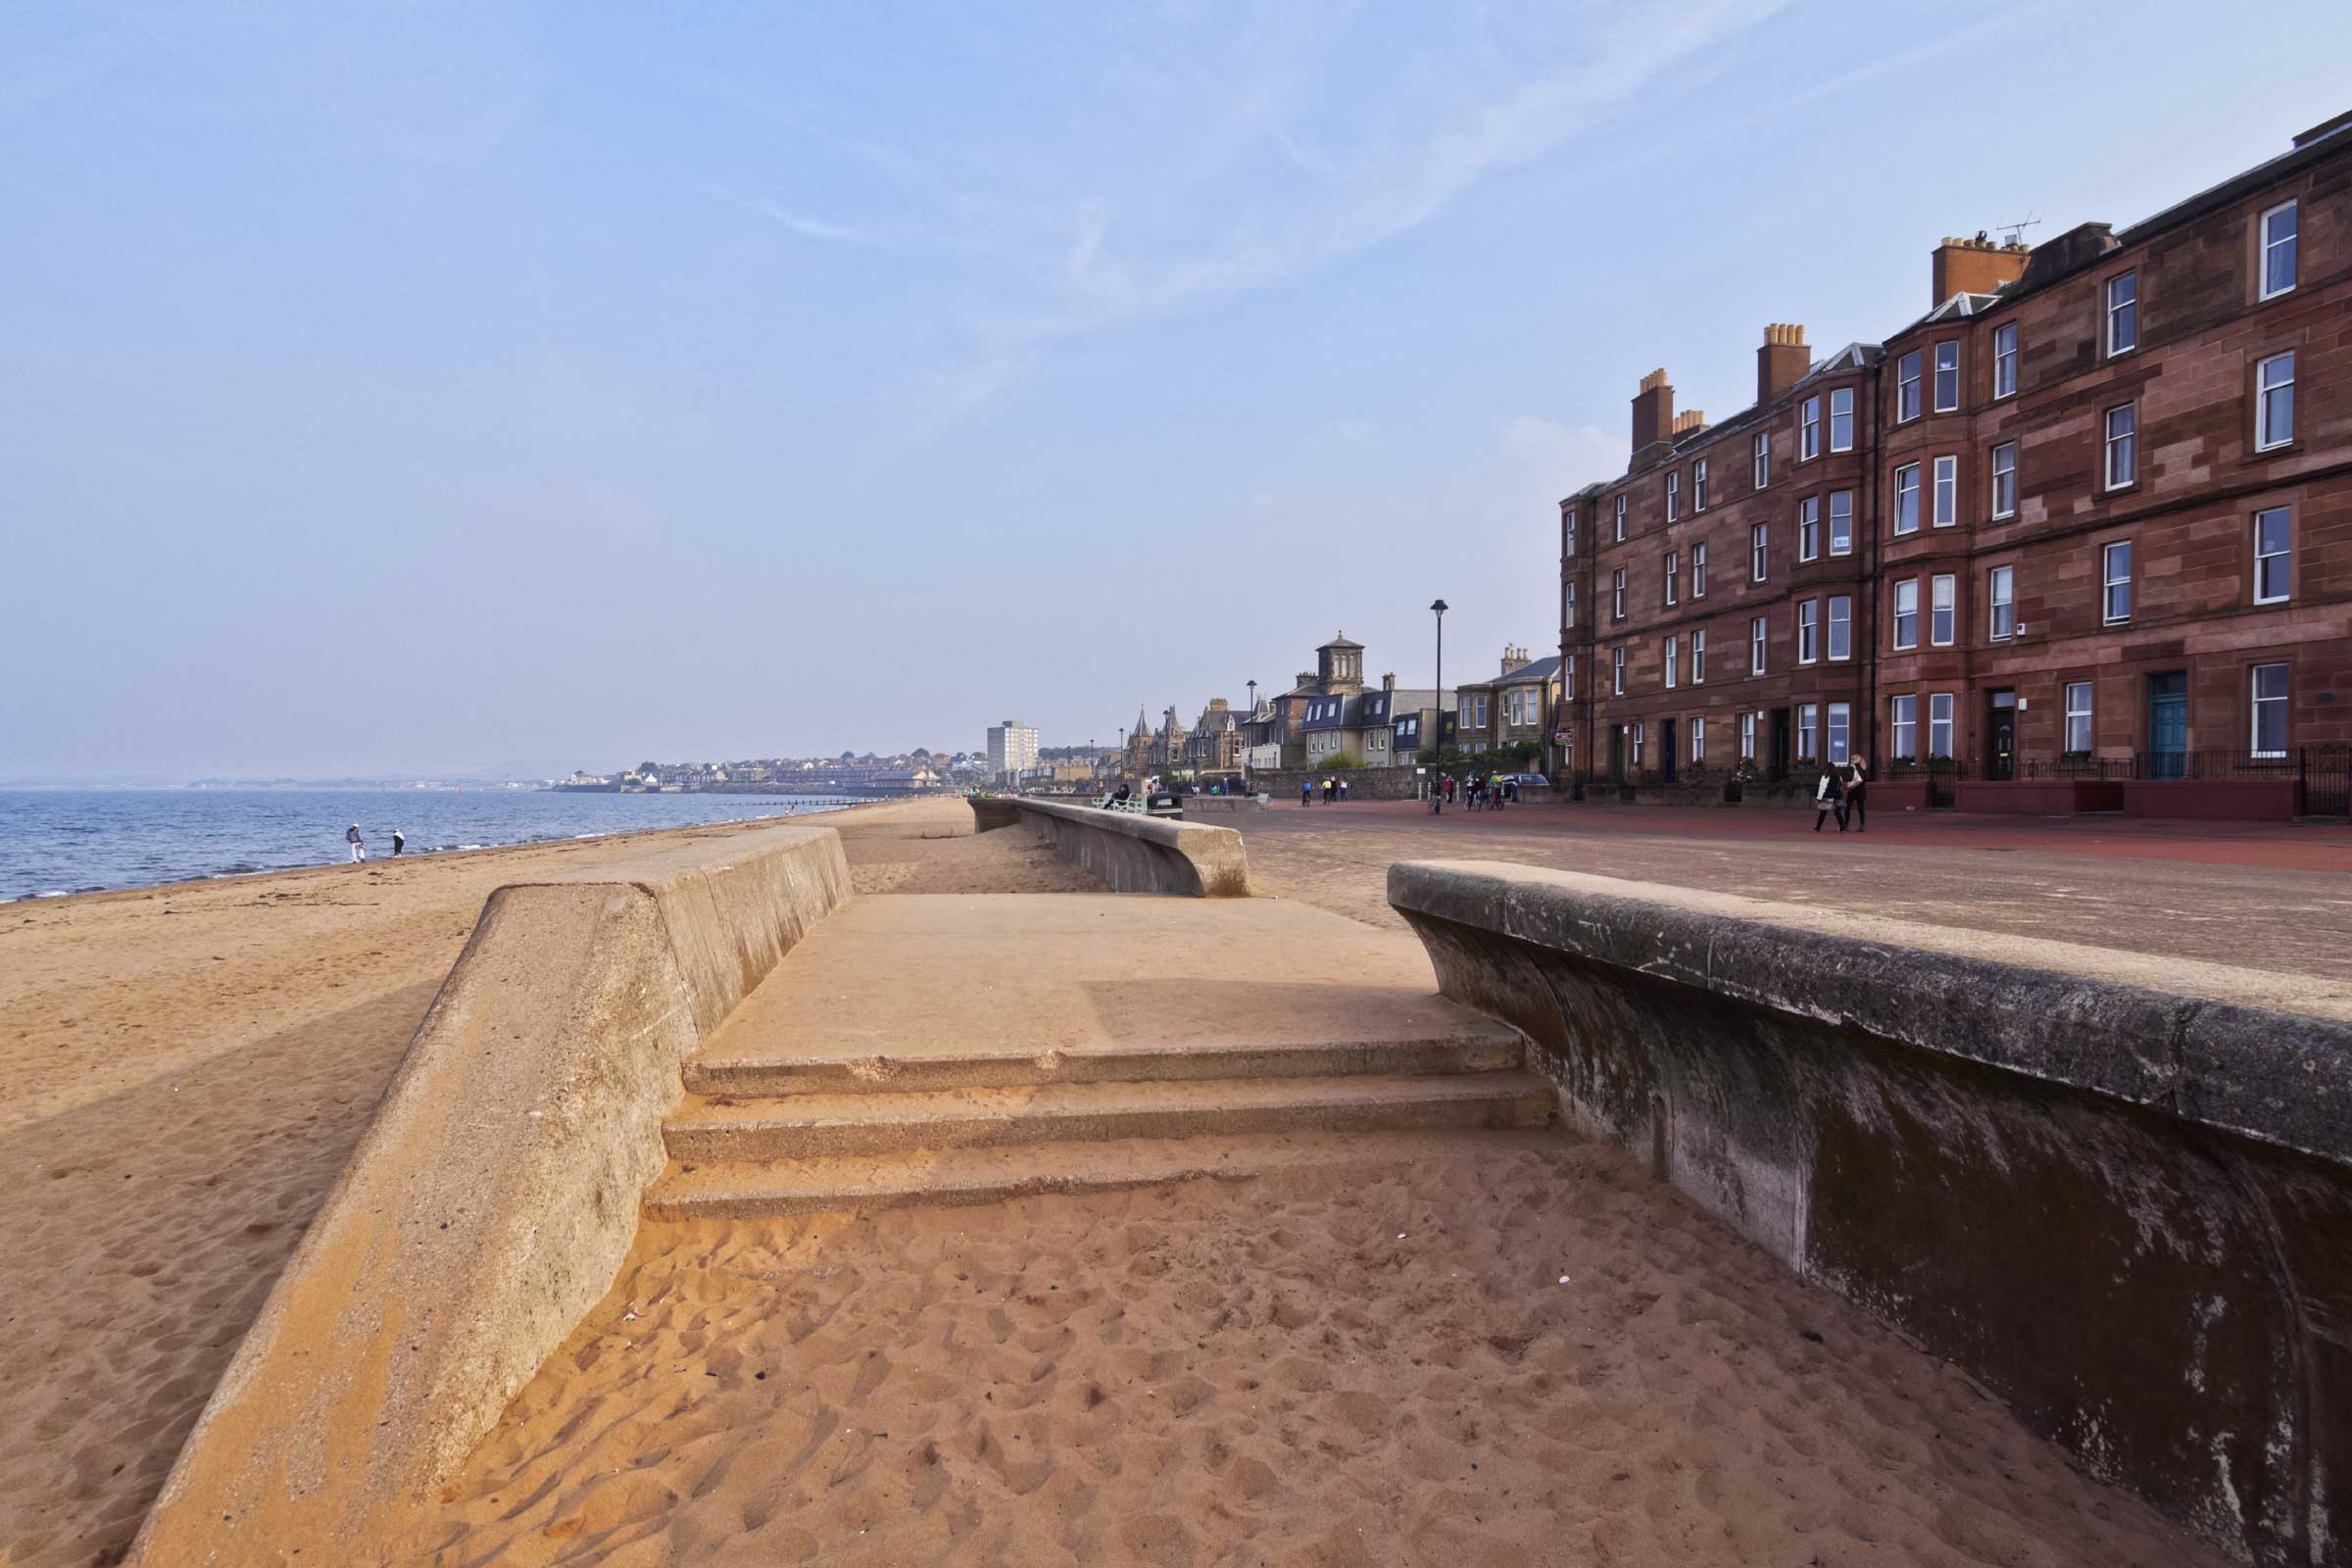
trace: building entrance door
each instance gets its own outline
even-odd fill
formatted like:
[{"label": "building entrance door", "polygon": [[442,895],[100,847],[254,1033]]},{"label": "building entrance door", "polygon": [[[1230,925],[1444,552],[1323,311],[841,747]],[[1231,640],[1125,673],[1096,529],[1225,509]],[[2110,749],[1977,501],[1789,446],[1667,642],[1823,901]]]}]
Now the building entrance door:
[{"label": "building entrance door", "polygon": [[2017,698],[2013,688],[1988,692],[1987,699],[1985,776],[1988,780],[2003,781],[2015,778],[2015,768]]},{"label": "building entrance door", "polygon": [[1625,763],[1626,730],[1622,724],[1613,724],[1609,726],[1610,742],[1610,777],[1613,782],[1625,782]]},{"label": "building entrance door", "polygon": [[1785,707],[1771,711],[1771,761],[1769,778],[1775,781],[1785,780],[1788,776],[1790,763],[1790,710]]},{"label": "building entrance door", "polygon": [[1670,717],[1661,720],[1661,739],[1660,775],[1663,783],[1673,784],[1677,777],[1677,746],[1678,720]]},{"label": "building entrance door", "polygon": [[2186,775],[2186,676],[2182,671],[2148,676],[2148,721],[2149,778],[2178,779]]}]

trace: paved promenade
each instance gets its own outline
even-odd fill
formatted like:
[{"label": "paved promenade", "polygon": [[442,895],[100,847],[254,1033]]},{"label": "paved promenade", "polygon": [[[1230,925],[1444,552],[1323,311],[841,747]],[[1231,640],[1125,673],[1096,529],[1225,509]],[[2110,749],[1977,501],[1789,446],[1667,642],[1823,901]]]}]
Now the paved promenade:
[{"label": "paved promenade", "polygon": [[1358,803],[1344,806],[1281,807],[1233,819],[1246,835],[1253,882],[1264,893],[1305,900],[1378,926],[1398,924],[1384,896],[1387,866],[1402,858],[1490,858],[1839,909],[1865,915],[2040,939],[2268,972],[2280,977],[2262,999],[2270,1005],[2342,1014],[2352,998],[2352,831],[2339,826],[2025,818],[1884,813],[1862,834],[1813,833],[1811,812],[1529,804],[1494,812],[1449,809],[1435,817],[1417,803]]}]

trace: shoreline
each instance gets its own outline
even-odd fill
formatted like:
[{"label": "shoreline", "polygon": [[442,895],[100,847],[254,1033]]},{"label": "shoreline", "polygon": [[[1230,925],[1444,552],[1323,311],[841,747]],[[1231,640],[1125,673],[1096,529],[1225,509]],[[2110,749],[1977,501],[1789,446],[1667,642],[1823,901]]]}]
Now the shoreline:
[{"label": "shoreline", "polygon": [[[766,797],[760,799],[806,803],[806,808],[636,827],[621,826],[581,833],[552,833],[509,839],[485,837],[480,841],[420,845],[412,842],[398,858],[403,863],[432,858],[636,836],[651,833],[749,825],[834,814],[863,807],[900,804],[894,801],[863,801],[841,797]],[[355,862],[374,866],[393,861],[389,854],[372,854],[365,863],[332,858],[296,860],[273,864],[242,863],[156,880],[105,883],[0,894],[0,908],[124,893],[144,893],[319,869],[346,869]],[[375,790],[270,791],[284,796],[383,794]],[[161,789],[80,792],[105,795],[227,793]]]}]

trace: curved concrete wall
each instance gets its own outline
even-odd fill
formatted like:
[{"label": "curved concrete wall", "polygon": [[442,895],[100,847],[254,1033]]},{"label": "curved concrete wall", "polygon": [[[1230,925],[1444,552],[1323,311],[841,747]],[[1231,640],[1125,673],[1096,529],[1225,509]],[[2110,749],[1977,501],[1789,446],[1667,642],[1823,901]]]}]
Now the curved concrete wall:
[{"label": "curved concrete wall", "polygon": [[1530,1035],[1573,1123],[1616,1142],[1804,1275],[1865,1305],[1976,1375],[2101,1478],[2128,1486],[2243,1560],[2303,1565],[2352,1561],[2344,1499],[2352,1497],[2352,1027],[1952,954],[1917,951],[1676,906],[1676,891],[1615,883],[1638,898],[1595,891],[1595,879],[1492,863],[1393,866],[1389,900],[1425,940],[1445,992]]},{"label": "curved concrete wall", "polygon": [[1249,893],[1246,858],[1241,835],[1233,829],[1024,798],[1015,802],[1034,833],[1053,842],[1059,857],[1094,873],[1115,892],[1174,894],[1212,897],[1246,897]]},{"label": "curved concrete wall", "polygon": [[642,1192],[665,1165],[661,1122],[682,1095],[682,1058],[851,888],[839,836],[832,828],[785,827],[676,848],[600,869],[599,879],[508,887],[493,894],[355,1152],[216,1391],[148,1518],[132,1556],[152,1565],[352,1560],[343,1545],[378,1509],[407,1502],[446,1477],[612,1280],[634,1237]]}]

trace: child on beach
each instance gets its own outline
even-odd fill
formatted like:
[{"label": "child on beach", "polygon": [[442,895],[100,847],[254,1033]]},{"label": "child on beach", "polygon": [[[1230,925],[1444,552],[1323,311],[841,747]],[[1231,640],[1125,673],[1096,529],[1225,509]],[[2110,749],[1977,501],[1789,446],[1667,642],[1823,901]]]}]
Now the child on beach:
[{"label": "child on beach", "polygon": [[350,850],[350,862],[355,863],[365,862],[366,857],[365,840],[358,824],[354,823],[347,829],[346,840]]}]

